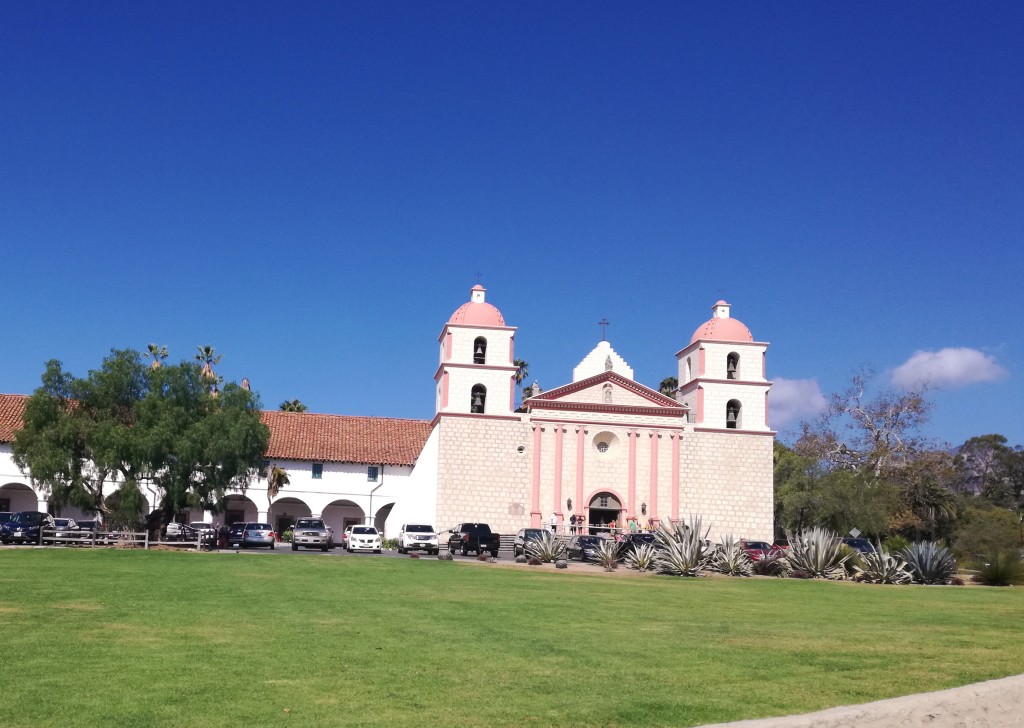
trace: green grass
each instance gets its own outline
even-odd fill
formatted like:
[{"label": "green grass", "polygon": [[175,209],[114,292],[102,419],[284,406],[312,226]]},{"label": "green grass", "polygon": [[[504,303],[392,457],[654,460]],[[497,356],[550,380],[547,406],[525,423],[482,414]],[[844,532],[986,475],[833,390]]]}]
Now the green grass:
[{"label": "green grass", "polygon": [[789,580],[610,578],[573,563],[568,574],[421,559],[66,550],[0,551],[0,616],[4,636],[0,680],[0,726],[327,726],[686,725],[793,713],[948,687],[1017,673],[1024,627],[1024,589],[874,586]]}]

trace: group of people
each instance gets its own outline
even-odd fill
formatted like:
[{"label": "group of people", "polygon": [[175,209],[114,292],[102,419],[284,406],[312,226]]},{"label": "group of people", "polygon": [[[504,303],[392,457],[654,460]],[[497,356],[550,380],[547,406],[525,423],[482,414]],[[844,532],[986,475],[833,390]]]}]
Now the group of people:
[{"label": "group of people", "polygon": [[[588,526],[586,519],[582,516],[573,513],[569,518],[569,532],[574,536],[578,533],[586,533]],[[654,530],[655,526],[653,518],[648,518],[646,525],[641,526],[639,520],[634,516],[630,516],[626,521],[626,525],[624,529],[628,529],[632,533],[644,530]],[[606,523],[594,523],[596,527],[606,528],[613,531],[619,525],[613,521],[609,521]],[[554,533],[558,532],[558,514],[552,512],[551,517],[551,532]]]},{"label": "group of people", "polygon": [[[645,526],[641,526],[639,521],[636,517],[632,516],[627,518],[625,526],[623,530],[627,530],[632,533],[644,531],[654,531],[656,528],[653,518],[648,518]],[[585,520],[584,516],[580,515],[572,514],[569,519],[569,533],[573,535],[580,534],[584,534],[589,527]],[[613,531],[619,526],[614,520],[609,522],[601,524],[594,524],[595,527],[600,527]],[[557,514],[552,513],[550,520],[550,529],[552,533],[557,533]]]}]

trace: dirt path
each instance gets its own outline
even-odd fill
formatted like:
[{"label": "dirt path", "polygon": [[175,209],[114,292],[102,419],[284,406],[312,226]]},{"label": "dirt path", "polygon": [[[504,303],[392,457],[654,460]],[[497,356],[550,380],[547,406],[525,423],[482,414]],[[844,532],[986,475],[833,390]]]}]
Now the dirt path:
[{"label": "dirt path", "polygon": [[910,728],[1014,728],[1024,725],[1024,674],[947,690],[901,697],[861,705],[840,707],[803,715],[715,724],[714,728]]}]

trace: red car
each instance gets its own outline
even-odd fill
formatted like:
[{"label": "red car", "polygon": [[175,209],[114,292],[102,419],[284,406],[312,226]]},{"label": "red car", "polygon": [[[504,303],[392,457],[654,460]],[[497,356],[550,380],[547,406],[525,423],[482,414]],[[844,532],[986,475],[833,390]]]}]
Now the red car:
[{"label": "red car", "polygon": [[771,544],[765,541],[745,540],[740,540],[740,548],[749,555],[751,559],[755,561],[772,552],[776,548]]}]

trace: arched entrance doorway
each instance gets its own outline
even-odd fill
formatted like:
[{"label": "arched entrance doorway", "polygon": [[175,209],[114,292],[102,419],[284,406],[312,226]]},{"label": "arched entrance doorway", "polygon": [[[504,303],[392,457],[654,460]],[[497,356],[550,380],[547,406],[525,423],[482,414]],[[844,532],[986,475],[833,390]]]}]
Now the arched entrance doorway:
[{"label": "arched entrance doorway", "polygon": [[240,522],[254,522],[258,520],[259,512],[257,506],[251,499],[244,495],[232,494],[225,497],[223,523],[227,525]]},{"label": "arched entrance doorway", "polygon": [[8,483],[0,486],[0,512],[36,511],[39,507],[39,499],[34,491],[30,486],[19,483]]},{"label": "arched entrance doorway", "polygon": [[330,503],[323,510],[322,516],[327,526],[333,529],[336,542],[340,543],[343,532],[349,525],[365,525],[365,514],[362,508],[351,500],[338,500]]},{"label": "arched entrance doorway", "polygon": [[277,500],[271,505],[268,514],[268,519],[275,532],[279,537],[286,532],[291,530],[296,520],[302,517],[310,517],[312,513],[308,505],[301,500],[293,497],[286,497]]},{"label": "arched entrance doorway", "polygon": [[588,510],[589,514],[588,524],[591,528],[591,534],[602,533],[602,529],[606,529],[613,521],[617,526],[621,525],[620,520],[622,506],[617,496],[609,492],[599,492],[591,499]]},{"label": "arched entrance doorway", "polygon": [[385,532],[385,526],[387,519],[391,512],[394,506],[394,502],[380,508],[377,512],[374,518],[374,524],[379,532],[383,535]]}]

